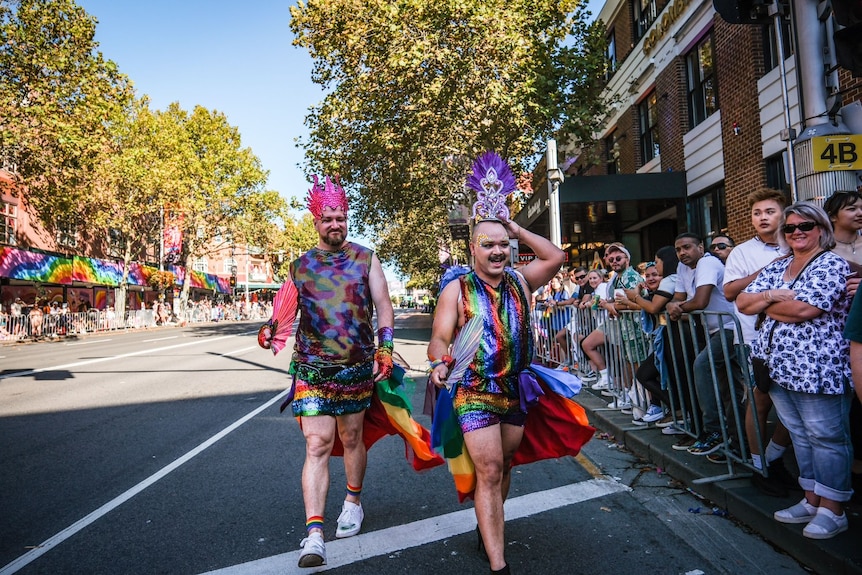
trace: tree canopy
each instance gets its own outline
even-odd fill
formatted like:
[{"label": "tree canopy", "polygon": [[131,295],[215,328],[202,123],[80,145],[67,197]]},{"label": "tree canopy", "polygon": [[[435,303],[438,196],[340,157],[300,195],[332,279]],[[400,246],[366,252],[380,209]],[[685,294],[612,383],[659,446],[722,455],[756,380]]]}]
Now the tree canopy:
[{"label": "tree canopy", "polygon": [[[380,239],[379,252],[407,275],[437,268],[438,243],[445,234],[446,215],[458,193],[463,194],[463,182],[472,159],[490,148],[509,160],[516,172],[531,169],[550,135],[588,143],[601,110],[600,93],[605,81],[604,34],[602,23],[589,24],[577,0],[398,0],[313,0],[291,8],[295,44],[308,50],[314,60],[313,79],[327,90],[326,98],[305,117],[311,135],[300,143],[306,150],[307,170],[340,175],[351,197],[351,208],[361,232],[373,232]],[[412,246],[432,246],[414,257],[398,253],[406,236]]]},{"label": "tree canopy", "polygon": [[96,20],[71,0],[20,0],[16,2],[0,1],[0,152],[6,165],[12,169],[27,192],[28,200],[48,229],[53,229],[58,217],[64,217],[67,222],[77,222],[80,216],[81,199],[90,183],[90,176],[110,138],[109,129],[110,120],[119,116],[132,100],[133,93],[130,83],[113,62],[103,58],[94,39]]}]

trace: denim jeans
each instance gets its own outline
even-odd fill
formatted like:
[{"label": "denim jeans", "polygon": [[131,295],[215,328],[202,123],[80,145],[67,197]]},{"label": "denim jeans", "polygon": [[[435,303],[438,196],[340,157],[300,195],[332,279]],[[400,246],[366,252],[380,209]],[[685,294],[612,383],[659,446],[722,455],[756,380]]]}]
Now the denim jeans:
[{"label": "denim jeans", "polygon": [[[733,411],[730,405],[731,389],[737,396],[737,405],[741,400],[741,386],[737,384],[742,381],[742,376],[736,356],[736,351],[733,341],[733,330],[725,329],[717,331],[711,335],[707,344],[711,351],[719,386],[719,390],[727,419],[727,424],[731,430],[731,435],[735,435],[733,423]],[[698,403],[702,414],[703,428],[706,433],[716,432],[721,430],[718,406],[710,363],[710,350],[705,347],[697,355],[693,364],[693,372]],[[724,338],[730,359],[730,367],[733,381],[728,381],[727,368],[728,364],[722,349],[722,338]]]},{"label": "denim jeans", "polygon": [[843,395],[814,394],[790,391],[773,382],[769,393],[779,418],[790,433],[800,473],[799,484],[805,490],[838,502],[848,501],[852,495],[851,480],[852,449],[849,430],[849,413],[852,391],[847,383]]}]

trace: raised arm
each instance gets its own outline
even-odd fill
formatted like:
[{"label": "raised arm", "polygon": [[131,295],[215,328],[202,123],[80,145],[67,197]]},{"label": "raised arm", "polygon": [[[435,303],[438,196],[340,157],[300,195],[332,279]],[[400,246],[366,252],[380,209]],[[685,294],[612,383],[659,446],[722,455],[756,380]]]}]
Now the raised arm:
[{"label": "raised arm", "polygon": [[517,239],[531,247],[536,255],[535,259],[525,266],[519,269],[528,283],[529,291],[535,291],[538,287],[547,283],[560,269],[565,260],[565,253],[545,238],[523,228],[512,220],[507,220],[504,224],[511,239]]}]

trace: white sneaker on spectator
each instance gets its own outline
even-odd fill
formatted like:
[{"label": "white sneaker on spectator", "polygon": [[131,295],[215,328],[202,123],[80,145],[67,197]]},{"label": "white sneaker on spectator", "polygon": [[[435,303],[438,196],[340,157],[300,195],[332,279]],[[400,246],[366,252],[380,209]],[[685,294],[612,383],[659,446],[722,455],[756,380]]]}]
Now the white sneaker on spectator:
[{"label": "white sneaker on spectator", "polygon": [[664,417],[665,413],[663,408],[659,406],[654,405],[650,405],[646,412],[641,419],[647,423],[653,423],[658,421]]},{"label": "white sneaker on spectator", "polygon": [[579,372],[580,378],[583,382],[587,383],[598,382],[599,378],[598,373],[592,370],[588,371],[583,371]]},{"label": "white sneaker on spectator", "polygon": [[598,391],[605,390],[609,389],[608,388],[608,383],[605,381],[597,381],[597,382],[592,385],[591,384],[591,389]]},{"label": "white sneaker on spectator", "polygon": [[625,396],[618,397],[613,401],[608,404],[608,408],[612,409],[631,410],[632,404],[628,397],[624,395]]},{"label": "white sneaker on spectator", "polygon": [[687,433],[675,425],[672,424],[662,428],[662,434],[667,435],[679,435]]}]

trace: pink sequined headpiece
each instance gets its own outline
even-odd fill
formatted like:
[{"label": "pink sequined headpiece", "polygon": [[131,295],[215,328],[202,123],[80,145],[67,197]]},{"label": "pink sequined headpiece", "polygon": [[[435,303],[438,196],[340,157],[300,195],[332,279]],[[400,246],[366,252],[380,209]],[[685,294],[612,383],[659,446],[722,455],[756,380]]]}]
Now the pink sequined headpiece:
[{"label": "pink sequined headpiece", "polygon": [[317,175],[313,175],[314,185],[308,192],[307,201],[308,209],[317,220],[321,217],[322,213],[325,208],[340,209],[346,214],[348,210],[348,204],[346,195],[336,176],[334,183],[327,175],[325,178],[325,185],[321,186]]}]

